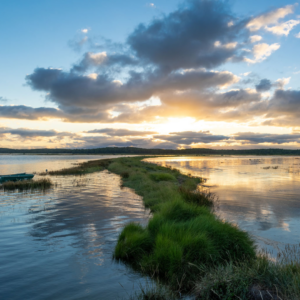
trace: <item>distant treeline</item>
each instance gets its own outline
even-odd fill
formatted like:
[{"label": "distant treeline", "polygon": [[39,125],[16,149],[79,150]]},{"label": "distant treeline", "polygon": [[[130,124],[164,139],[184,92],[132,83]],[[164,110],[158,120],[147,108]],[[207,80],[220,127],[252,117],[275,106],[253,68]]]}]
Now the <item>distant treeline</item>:
[{"label": "distant treeline", "polygon": [[277,149],[259,149],[237,150],[217,150],[205,148],[197,148],[177,150],[167,149],[150,149],[131,147],[105,147],[107,148],[85,149],[18,149],[0,148],[0,153],[11,154],[71,154],[75,155],[88,154],[125,154],[152,155],[300,155],[300,149],[295,150]]}]

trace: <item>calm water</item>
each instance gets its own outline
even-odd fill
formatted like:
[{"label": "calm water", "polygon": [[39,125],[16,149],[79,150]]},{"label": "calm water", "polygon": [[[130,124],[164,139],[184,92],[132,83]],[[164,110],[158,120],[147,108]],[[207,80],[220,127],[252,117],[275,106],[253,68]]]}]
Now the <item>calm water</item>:
[{"label": "calm water", "polygon": [[[149,216],[149,211],[145,211],[141,199],[129,189],[120,188],[120,178],[116,175],[104,171],[80,177],[70,176],[50,177],[58,185],[46,192],[22,193],[0,192],[0,299],[124,299],[144,282],[140,276],[122,264],[115,263],[112,259],[112,254],[119,233],[127,222],[134,221],[146,224]],[[219,197],[219,214],[253,234],[261,247],[272,249],[283,247],[286,243],[295,244],[300,243],[300,160],[296,157],[185,157],[173,158],[167,157],[147,159],[152,162],[163,165],[171,165],[184,172],[207,178],[203,188],[208,188]],[[71,166],[82,161],[101,158],[101,156],[42,156],[0,155],[0,174],[23,172],[40,172],[45,170],[58,169]]]},{"label": "calm water", "polygon": [[203,177],[207,179],[204,184],[204,188],[209,188],[211,192],[215,193],[219,200],[219,208],[218,212],[222,218],[237,224],[243,229],[254,235],[259,247],[272,251],[275,256],[277,248],[281,249],[287,244],[300,244],[300,157],[284,157],[280,156],[274,157],[240,156],[242,157],[195,157],[159,158],[148,159],[148,161],[154,162],[163,166],[170,165],[181,170],[185,173]]},{"label": "calm water", "polygon": [[[127,188],[120,188],[120,181],[119,176],[104,171],[82,177],[68,176],[50,177],[58,185],[45,193],[38,192],[30,193],[9,193],[0,191],[0,299],[122,299],[139,287],[139,283],[143,283],[143,279],[122,264],[112,262],[112,253],[119,233],[128,221],[147,222],[149,211],[145,211],[140,197]],[[6,156],[0,156],[0,174],[39,171],[69,167],[81,161],[102,158],[98,156]]]}]

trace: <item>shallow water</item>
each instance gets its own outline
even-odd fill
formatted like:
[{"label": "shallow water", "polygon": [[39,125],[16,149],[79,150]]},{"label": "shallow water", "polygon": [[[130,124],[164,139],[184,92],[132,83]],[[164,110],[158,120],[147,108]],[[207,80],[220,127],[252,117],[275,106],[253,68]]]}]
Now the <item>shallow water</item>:
[{"label": "shallow water", "polygon": [[286,244],[300,244],[300,157],[294,157],[272,156],[267,157],[263,156],[227,156],[211,157],[207,156],[203,157],[195,156],[196,157],[152,158],[146,160],[164,166],[169,165],[178,169],[184,173],[202,177],[207,180],[203,185],[203,189],[208,189],[217,195],[219,204],[218,214],[223,218],[231,222],[238,224],[239,227],[251,233],[255,238],[260,248],[266,249],[276,255],[278,249],[284,248]]},{"label": "shallow water", "polygon": [[[127,222],[134,221],[144,224],[148,219],[150,211],[144,210],[142,199],[129,189],[120,187],[120,179],[117,175],[105,171],[83,176],[58,176],[50,178],[58,184],[46,192],[13,193],[0,191],[0,299],[122,299],[139,287],[139,283],[144,283],[143,279],[129,268],[112,260],[112,254],[119,233]],[[15,156],[2,155],[0,159],[0,174],[40,171],[64,168],[82,161],[102,158],[98,156]]]}]

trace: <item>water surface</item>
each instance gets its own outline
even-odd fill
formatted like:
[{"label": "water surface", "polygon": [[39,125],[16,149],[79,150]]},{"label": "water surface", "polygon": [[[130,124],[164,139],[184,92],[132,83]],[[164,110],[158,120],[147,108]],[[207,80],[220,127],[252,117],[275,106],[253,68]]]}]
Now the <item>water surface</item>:
[{"label": "water surface", "polygon": [[[139,287],[139,283],[143,283],[143,279],[123,264],[118,264],[112,260],[112,255],[119,233],[127,222],[132,221],[146,223],[150,212],[144,209],[142,199],[129,189],[120,187],[120,177],[107,171],[80,176],[57,176],[51,178],[57,185],[46,192],[35,192],[21,193],[0,191],[0,299],[123,299]],[[0,159],[0,174],[39,171],[69,167],[82,161],[102,158],[98,156],[14,156],[2,155]]]},{"label": "water surface", "polygon": [[214,157],[206,156],[201,157],[197,156],[193,157],[188,157],[175,157],[153,158],[146,160],[164,166],[169,165],[178,169],[184,173],[202,177],[207,180],[203,185],[205,190],[205,188],[216,194],[219,200],[219,208],[218,212],[222,218],[234,223],[238,224],[238,226],[254,235],[259,246],[275,252],[277,248],[282,248],[287,244],[300,244],[300,157],[270,156],[218,156]]}]

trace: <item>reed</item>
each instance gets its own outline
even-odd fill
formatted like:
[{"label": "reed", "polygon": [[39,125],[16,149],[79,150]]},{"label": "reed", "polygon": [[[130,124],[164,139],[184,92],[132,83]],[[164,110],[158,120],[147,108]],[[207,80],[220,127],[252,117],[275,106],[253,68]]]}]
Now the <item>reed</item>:
[{"label": "reed", "polygon": [[43,172],[38,175],[82,175],[101,171],[107,168],[111,161],[112,160],[106,159],[102,159],[104,160],[95,160],[82,163],[77,166],[71,168],[67,168],[59,170],[51,170],[47,172]]},{"label": "reed", "polygon": [[29,190],[37,189],[44,190],[49,188],[54,185],[53,184],[51,180],[47,178],[45,179],[33,180],[13,181],[9,181],[2,184],[2,186],[1,186],[4,191],[7,191],[20,190],[18,191]]}]

